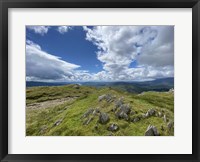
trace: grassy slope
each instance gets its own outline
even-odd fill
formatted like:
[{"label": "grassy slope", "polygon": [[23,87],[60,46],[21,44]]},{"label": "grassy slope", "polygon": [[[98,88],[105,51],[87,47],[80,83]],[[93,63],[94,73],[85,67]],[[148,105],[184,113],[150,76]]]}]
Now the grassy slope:
[{"label": "grassy slope", "polygon": [[[143,136],[145,131],[149,124],[154,125],[158,128],[159,133],[162,135],[173,135],[173,130],[171,131],[167,130],[167,125],[162,118],[154,117],[146,118],[135,123],[117,119],[114,114],[111,110],[114,106],[114,103],[107,103],[106,101],[98,102],[98,96],[104,94],[108,94],[116,95],[118,99],[123,96],[126,103],[130,103],[133,110],[137,112],[133,117],[147,112],[151,108],[164,113],[170,121],[173,121],[174,115],[174,98],[173,93],[163,92],[146,92],[141,95],[132,94],[107,88],[102,88],[98,89],[91,87],[81,86],[80,89],[75,89],[73,85],[66,85],[68,86],[48,87],[41,87],[27,88],[27,105],[44,101],[51,100],[68,97],[78,97],[75,101],[71,101],[57,106],[43,109],[26,109],[26,132],[27,136],[37,135],[52,136],[102,136],[106,136],[111,134],[107,129],[110,123],[117,123],[119,126],[119,131],[113,133],[111,135],[124,136]],[[101,111],[109,113],[110,120],[106,125],[98,124],[98,115],[87,125],[83,125],[84,119],[81,119],[81,116],[90,108],[95,108],[99,107]],[[62,119],[61,125],[54,126],[55,121]],[[161,131],[161,126],[164,126],[164,131]],[[94,129],[96,124],[98,125],[98,129]]]}]

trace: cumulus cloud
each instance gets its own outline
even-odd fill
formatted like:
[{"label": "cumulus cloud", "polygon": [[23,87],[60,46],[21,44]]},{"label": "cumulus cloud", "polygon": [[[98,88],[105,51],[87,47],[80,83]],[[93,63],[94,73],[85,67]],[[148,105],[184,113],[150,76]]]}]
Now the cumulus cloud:
[{"label": "cumulus cloud", "polygon": [[62,59],[58,57],[48,53],[42,50],[40,46],[36,44],[31,41],[27,40],[26,45],[26,72],[27,80],[53,80],[51,81],[60,80],[66,81],[69,80],[74,80],[74,70],[80,67],[81,66],[73,64],[62,60]]},{"label": "cumulus cloud", "polygon": [[50,27],[48,26],[28,26],[27,27],[29,30],[33,30],[34,32],[43,36],[45,33],[46,35]]},{"label": "cumulus cloud", "polygon": [[57,29],[58,32],[62,34],[66,33],[67,32],[73,28],[70,26],[59,26]]},{"label": "cumulus cloud", "polygon": [[[140,80],[153,79],[165,77],[173,77],[173,73],[174,69],[173,67],[174,61],[174,30],[173,26],[97,26],[90,28],[84,26],[83,28],[86,32],[86,39],[96,45],[98,49],[97,55],[97,59],[103,63],[103,67],[104,71],[97,73],[94,78],[104,79],[109,80]],[[139,67],[131,68],[131,63],[137,61]]]},{"label": "cumulus cloud", "polygon": [[[172,77],[174,76],[174,26],[98,26],[90,27],[84,26],[83,29],[86,33],[86,40],[94,44],[97,48],[96,57],[102,64],[103,70],[96,73],[91,73],[86,70],[79,70],[79,65],[67,62],[56,56],[42,50],[40,46],[28,40],[26,43],[26,66],[27,80],[35,80],[68,81],[131,81],[152,80],[157,78]],[[69,26],[60,26],[56,29],[62,34],[71,29]],[[43,34],[48,33],[48,27],[46,31],[44,29]],[[30,29],[38,32],[40,30]]]},{"label": "cumulus cloud", "polygon": [[157,31],[157,35],[155,39],[144,46],[141,50],[141,54],[138,58],[138,62],[141,64],[156,66],[169,66],[169,65],[173,66],[174,64],[174,28],[171,26],[163,26],[161,27],[151,27],[153,28]]}]

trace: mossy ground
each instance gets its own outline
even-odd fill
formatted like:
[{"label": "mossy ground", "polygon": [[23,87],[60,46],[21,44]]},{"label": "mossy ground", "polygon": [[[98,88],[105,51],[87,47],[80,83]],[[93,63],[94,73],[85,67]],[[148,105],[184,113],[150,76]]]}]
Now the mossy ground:
[{"label": "mossy ground", "polygon": [[[156,126],[161,136],[174,136],[174,130],[168,130],[166,121],[164,122],[163,118],[154,116],[147,118],[141,120],[135,123],[121,119],[116,118],[115,114],[111,111],[114,106],[114,102],[108,103],[105,101],[98,102],[98,96],[105,94],[111,94],[117,98],[124,97],[124,102],[130,104],[132,110],[136,112],[132,117],[140,116],[145,113],[151,108],[155,109],[157,112],[161,112],[166,115],[168,121],[174,121],[174,97],[173,93],[167,92],[145,92],[141,94],[133,94],[123,91],[116,90],[111,88],[97,88],[85,86],[80,86],[79,88],[75,88],[74,85],[65,85],[67,86],[43,87],[39,87],[27,88],[26,93],[26,102],[27,106],[31,104],[38,103],[45,101],[69,97],[76,97],[76,99],[53,107],[36,109],[26,108],[26,135],[29,136],[106,136],[110,135],[117,136],[143,136],[149,124]],[[108,113],[110,119],[108,123],[104,124],[98,123],[98,116],[95,116],[93,120],[87,125],[83,125],[84,119],[81,118],[84,113],[90,108],[98,108],[102,111]],[[119,126],[119,130],[111,133],[107,128],[111,123],[115,123]],[[55,126],[55,122],[59,120],[63,120],[59,125]],[[162,126],[165,130],[160,130]],[[98,129],[94,128],[97,124]]]}]

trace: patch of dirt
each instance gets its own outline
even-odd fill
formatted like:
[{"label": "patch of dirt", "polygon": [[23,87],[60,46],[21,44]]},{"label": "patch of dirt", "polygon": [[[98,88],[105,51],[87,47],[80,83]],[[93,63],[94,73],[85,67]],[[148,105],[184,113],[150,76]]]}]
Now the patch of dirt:
[{"label": "patch of dirt", "polygon": [[43,108],[54,107],[58,105],[63,104],[66,102],[70,102],[75,100],[77,97],[66,97],[68,98],[64,98],[52,100],[42,102],[30,104],[25,106],[27,107],[25,108],[32,109],[41,109]]}]

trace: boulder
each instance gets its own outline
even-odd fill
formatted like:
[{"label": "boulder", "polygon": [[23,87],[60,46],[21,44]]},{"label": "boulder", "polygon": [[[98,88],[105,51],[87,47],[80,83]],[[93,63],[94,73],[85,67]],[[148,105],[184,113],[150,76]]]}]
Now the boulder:
[{"label": "boulder", "polygon": [[123,105],[123,98],[122,97],[118,99],[115,103],[115,107],[117,108]]},{"label": "boulder", "polygon": [[128,114],[130,113],[131,109],[131,108],[129,104],[125,104],[121,103],[123,104],[117,108],[114,109],[118,109],[118,110],[115,114],[117,118],[122,119],[129,120]]},{"label": "boulder", "polygon": [[86,125],[88,125],[93,119],[93,117],[92,117],[87,120],[85,120],[83,124]]},{"label": "boulder", "polygon": [[149,109],[146,114],[146,117],[154,116],[156,112],[154,109]]},{"label": "boulder", "polygon": [[101,112],[99,118],[99,122],[102,124],[104,124],[108,122],[109,121],[109,117],[107,113]]},{"label": "boulder", "polygon": [[156,127],[152,125],[149,125],[145,133],[145,136],[159,136],[159,135],[158,131]]},{"label": "boulder", "polygon": [[121,110],[120,110],[115,114],[118,119],[122,119],[129,120],[129,118],[127,114]]},{"label": "boulder", "polygon": [[120,128],[119,127],[117,124],[114,123],[112,124],[108,127],[109,132],[110,131],[116,131]]},{"label": "boulder", "polygon": [[174,124],[171,120],[167,125],[168,129],[171,130],[173,128]]},{"label": "boulder", "polygon": [[164,122],[166,123],[167,122],[167,118],[165,114],[163,117]]},{"label": "boulder", "polygon": [[137,122],[141,119],[138,117],[134,117],[136,118],[131,119],[131,122]]},{"label": "boulder", "polygon": [[101,102],[103,99],[104,101],[104,99],[106,95],[104,95],[106,94],[102,95],[98,97],[98,101]]},{"label": "boulder", "polygon": [[127,114],[129,114],[131,110],[131,108],[129,104],[124,104],[120,106],[120,110]]},{"label": "boulder", "polygon": [[100,112],[99,108],[98,108],[94,109],[95,110],[91,113],[94,115],[97,115],[99,112],[100,114]]},{"label": "boulder", "polygon": [[152,128],[154,132],[154,136],[159,136],[159,133],[156,127],[154,125]]},{"label": "boulder", "polygon": [[102,100],[106,100],[108,102],[112,102],[113,100],[113,96],[110,94],[106,94],[102,95],[98,97],[98,101],[101,102]]},{"label": "boulder", "polygon": [[95,109],[91,108],[89,109],[85,112],[81,118],[86,118],[87,117],[95,111],[93,110]]},{"label": "boulder", "polygon": [[107,102],[112,102],[113,100],[113,99],[112,95],[108,94],[104,97]]},{"label": "boulder", "polygon": [[147,117],[146,114],[143,113],[142,116],[142,118],[146,118]]},{"label": "boulder", "polygon": [[56,126],[60,125],[60,124],[62,121],[62,119],[57,120],[54,124],[54,126]]}]

